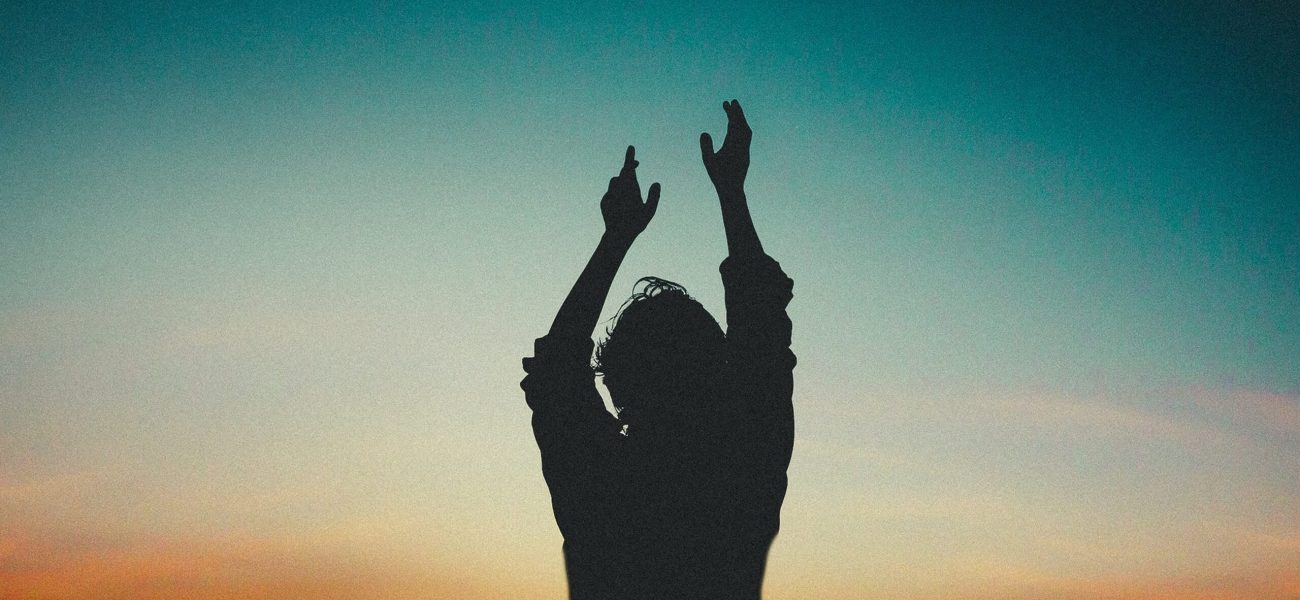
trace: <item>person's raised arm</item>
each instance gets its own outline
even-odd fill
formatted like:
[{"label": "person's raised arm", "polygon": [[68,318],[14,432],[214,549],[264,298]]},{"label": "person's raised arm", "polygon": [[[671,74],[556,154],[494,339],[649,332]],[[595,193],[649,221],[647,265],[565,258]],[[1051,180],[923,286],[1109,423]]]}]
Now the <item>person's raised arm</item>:
[{"label": "person's raised arm", "polygon": [[590,337],[616,272],[633,241],[643,231],[655,213],[661,191],[658,183],[652,185],[644,202],[636,179],[634,149],[629,145],[621,172],[611,180],[600,205],[606,229],[591,257],[560,308],[548,334],[535,342],[533,357],[523,358],[523,368],[528,374],[520,384],[532,413],[532,428],[541,454],[543,474],[551,493],[554,514],[565,539],[565,553],[568,566],[571,585],[576,577],[585,581],[598,575],[591,571],[590,554],[608,546],[610,533],[628,529],[613,508],[620,505],[613,499],[620,489],[608,479],[622,472],[616,465],[621,453],[609,451],[621,439],[617,420],[606,410],[597,391],[590,365],[592,342]]},{"label": "person's raised arm", "polygon": [[645,228],[656,212],[660,196],[660,183],[652,183],[644,203],[636,176],[635,148],[628,146],[624,164],[618,176],[611,178],[608,189],[601,201],[601,210],[605,225],[605,231],[590,259],[561,306],[550,329],[550,334],[568,337],[590,337],[599,319],[599,315],[615,275],[633,241]]},{"label": "person's raised arm", "polygon": [[737,482],[736,497],[743,498],[753,519],[747,526],[752,534],[770,540],[779,526],[779,511],[787,483],[786,472],[792,452],[794,435],[793,397],[793,370],[797,361],[790,348],[792,325],[785,308],[791,300],[793,283],[777,262],[764,252],[751,219],[743,184],[749,167],[749,150],[752,133],[738,101],[723,102],[729,120],[724,146],[714,153],[712,140],[706,132],[699,138],[704,165],[718,192],[730,255],[720,265],[725,294],[728,358],[724,375],[737,402],[726,433]]},{"label": "person's raised arm", "polygon": [[715,152],[711,136],[707,133],[701,133],[700,140],[703,162],[717,192],[721,206],[729,253],[732,257],[750,257],[764,254],[751,218],[744,189],[744,183],[750,162],[749,150],[752,133],[738,100],[722,103],[728,118],[727,132],[722,147]]},{"label": "person's raised arm", "polygon": [[765,253],[754,226],[747,203],[744,185],[749,166],[752,133],[739,102],[733,99],[722,104],[728,118],[727,134],[722,147],[715,152],[709,133],[702,133],[700,139],[703,163],[717,191],[722,211],[729,255],[720,266],[724,287],[727,312],[727,335],[737,366],[745,366],[769,374],[789,371],[794,365],[789,359],[790,322],[785,309],[791,298],[792,282],[781,269],[779,264]]}]

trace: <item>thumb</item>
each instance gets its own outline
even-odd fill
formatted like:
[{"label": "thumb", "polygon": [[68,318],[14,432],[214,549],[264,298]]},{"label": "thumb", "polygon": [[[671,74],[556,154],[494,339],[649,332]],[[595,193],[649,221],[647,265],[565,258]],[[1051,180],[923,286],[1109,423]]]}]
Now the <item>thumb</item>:
[{"label": "thumb", "polygon": [[701,134],[700,139],[702,158],[706,168],[711,168],[715,153],[711,136],[706,132]]},{"label": "thumb", "polygon": [[649,217],[652,217],[656,213],[660,198],[661,187],[659,182],[651,183],[646,200],[646,208]]}]

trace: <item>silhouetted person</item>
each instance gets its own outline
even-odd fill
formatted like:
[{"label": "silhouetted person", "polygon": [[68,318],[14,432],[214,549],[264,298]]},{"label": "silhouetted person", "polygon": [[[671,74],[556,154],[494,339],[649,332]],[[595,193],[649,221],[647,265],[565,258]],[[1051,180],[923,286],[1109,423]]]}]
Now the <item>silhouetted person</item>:
[{"label": "silhouetted person", "polygon": [[652,184],[644,204],[636,177],[634,148],[629,146],[621,173],[612,179],[601,203],[606,230],[587,265],[560,308],[548,334],[535,342],[535,357],[523,359],[527,375],[523,382],[556,519],[564,538],[564,555],[571,599],[759,599],[768,550],[778,528],[793,440],[791,324],[785,312],[793,283],[763,250],[750,218],[743,186],[749,163],[750,130],[738,102],[723,102],[729,120],[726,140],[715,154],[709,134],[701,134],[703,161],[720,199],[729,253],[720,268],[725,289],[727,332],[679,285],[648,276],[637,283],[641,288],[624,306],[595,354],[594,372],[602,374],[619,418],[606,411],[594,383],[591,335],[616,272],[630,246],[656,213],[660,184]]}]

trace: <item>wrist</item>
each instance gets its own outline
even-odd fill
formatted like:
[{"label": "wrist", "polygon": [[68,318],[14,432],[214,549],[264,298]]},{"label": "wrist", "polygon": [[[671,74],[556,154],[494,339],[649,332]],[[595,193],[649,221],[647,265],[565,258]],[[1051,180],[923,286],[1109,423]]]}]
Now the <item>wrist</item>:
[{"label": "wrist", "polygon": [[727,202],[743,202],[746,196],[742,185],[735,186],[715,186],[720,201]]},{"label": "wrist", "polygon": [[602,234],[599,244],[604,247],[625,252],[632,244],[636,238],[636,234],[630,234],[606,231]]}]

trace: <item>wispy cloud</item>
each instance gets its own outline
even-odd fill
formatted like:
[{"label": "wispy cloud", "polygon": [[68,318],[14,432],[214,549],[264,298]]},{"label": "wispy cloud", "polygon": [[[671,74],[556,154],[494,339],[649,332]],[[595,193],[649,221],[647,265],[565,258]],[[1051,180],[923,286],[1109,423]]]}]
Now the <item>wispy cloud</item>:
[{"label": "wispy cloud", "polygon": [[1193,387],[1169,391],[1170,396],[1187,401],[1197,412],[1215,420],[1223,427],[1277,434],[1294,443],[1300,444],[1300,396],[1259,390],[1239,389],[1219,389],[1203,387]]},{"label": "wispy cloud", "polygon": [[1164,440],[1196,447],[1207,444],[1226,445],[1253,444],[1267,438],[1300,445],[1300,397],[1256,390],[1187,387],[1108,395],[1099,394],[1075,396],[1047,393],[988,394],[976,402],[987,416],[1018,425],[1083,435],[1107,437],[1117,436]]},{"label": "wispy cloud", "polygon": [[1225,433],[1198,423],[1176,418],[1143,408],[1121,404],[1107,398],[1073,398],[1061,396],[1010,396],[989,400],[991,415],[1022,424],[1047,429],[1060,429],[1092,435],[1108,436],[1113,435],[1155,437],[1190,443],[1224,440]]}]

